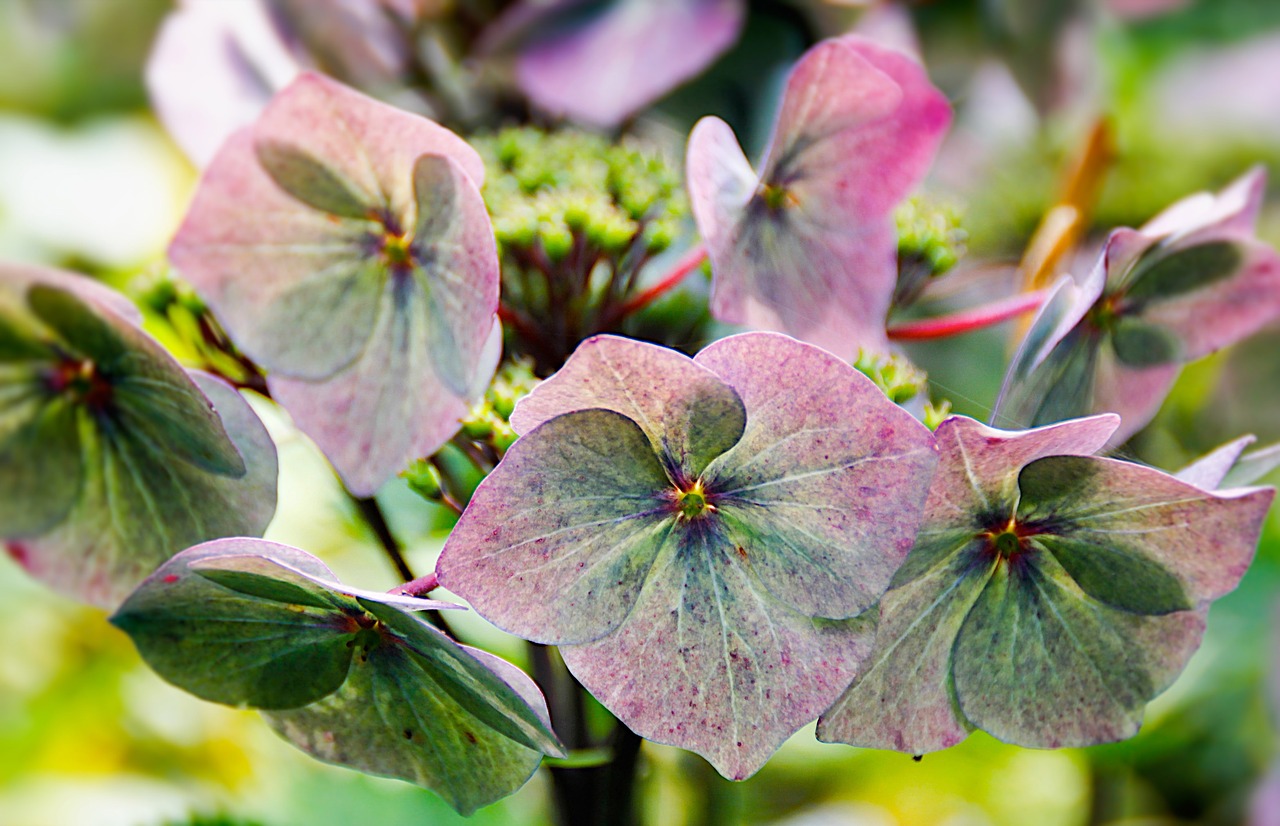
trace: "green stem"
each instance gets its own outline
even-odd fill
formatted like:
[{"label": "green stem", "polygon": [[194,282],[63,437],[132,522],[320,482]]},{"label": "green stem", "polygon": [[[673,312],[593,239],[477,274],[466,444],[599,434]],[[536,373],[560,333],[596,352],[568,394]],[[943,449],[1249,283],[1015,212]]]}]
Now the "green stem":
[{"label": "green stem", "polygon": [[[641,739],[618,721],[609,742],[609,759],[603,763],[583,766],[549,764],[557,826],[632,826],[635,821],[634,788]],[[553,727],[571,752],[597,749],[602,745],[592,740],[585,716],[585,690],[567,669],[555,648],[530,642],[530,657],[533,674],[547,699]]]},{"label": "green stem", "polygon": [[415,575],[404,557],[400,546],[390,529],[383,512],[375,499],[371,497],[359,497],[352,495],[352,500],[361,516],[371,530],[401,579],[405,581],[415,580]]}]

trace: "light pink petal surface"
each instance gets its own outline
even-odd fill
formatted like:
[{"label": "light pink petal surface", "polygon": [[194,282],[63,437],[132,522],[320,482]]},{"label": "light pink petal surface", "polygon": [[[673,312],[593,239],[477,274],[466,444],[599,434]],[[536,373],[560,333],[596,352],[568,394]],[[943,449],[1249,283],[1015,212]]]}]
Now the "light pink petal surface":
[{"label": "light pink petal surface", "polygon": [[[598,126],[613,127],[701,71],[736,40],[746,14],[742,0],[614,0],[582,22],[568,23],[527,45],[518,58],[516,70],[519,84],[536,104],[547,111]],[[538,5],[527,0],[523,6]]]},{"label": "light pink petal surface", "polygon": [[888,349],[883,327],[896,279],[896,249],[891,210],[923,176],[950,121],[950,107],[919,65],[906,56],[854,36],[823,42],[806,54],[791,74],[758,185],[753,188],[746,164],[726,126],[715,120],[704,122],[691,136],[688,158],[689,185],[695,217],[707,244],[715,276],[711,308],[720,320],[790,333],[848,358],[860,347],[880,351]]},{"label": "light pink petal surface", "polygon": [[206,167],[224,141],[236,130],[253,122],[277,90],[284,87],[299,71],[300,66],[271,19],[265,6],[257,0],[186,0],[164,20],[147,63],[145,79],[152,104],[169,133],[197,166]]}]

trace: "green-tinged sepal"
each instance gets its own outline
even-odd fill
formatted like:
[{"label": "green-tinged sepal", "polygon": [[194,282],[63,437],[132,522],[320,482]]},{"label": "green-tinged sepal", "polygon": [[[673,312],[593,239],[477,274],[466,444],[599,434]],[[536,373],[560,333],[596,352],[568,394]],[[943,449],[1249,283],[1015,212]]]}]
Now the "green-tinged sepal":
[{"label": "green-tinged sepal", "polygon": [[368,772],[400,778],[433,789],[464,814],[511,793],[529,778],[543,755],[563,756],[537,687],[517,669],[485,653],[462,646],[414,615],[415,611],[461,607],[448,603],[343,586],[320,561],[296,549],[260,540],[228,538],[184,550],[146,580],[111,620],[131,636],[145,660],[162,678],[202,698],[225,704],[261,708],[282,735],[318,758]]}]

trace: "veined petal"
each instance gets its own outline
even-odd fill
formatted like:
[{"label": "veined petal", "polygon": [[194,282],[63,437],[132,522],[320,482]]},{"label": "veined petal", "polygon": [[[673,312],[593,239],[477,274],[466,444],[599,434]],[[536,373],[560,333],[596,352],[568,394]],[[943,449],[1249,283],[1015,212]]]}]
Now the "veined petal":
[{"label": "veined petal", "polygon": [[515,443],[496,469],[481,483],[465,513],[448,538],[438,565],[441,584],[468,600],[481,615],[503,629],[529,639],[556,644],[591,641],[611,632],[628,615],[662,548],[674,541],[675,515],[670,482],[642,429],[635,422],[613,410],[589,409],[562,414],[542,424]]},{"label": "veined petal", "polygon": [[791,74],[756,192],[750,193],[746,166],[726,127],[716,121],[704,122],[691,137],[688,158],[690,191],[696,219],[707,243],[714,274],[712,307],[720,319],[788,332],[849,357],[860,347],[879,350],[888,348],[883,327],[897,274],[891,211],[923,175],[951,118],[949,106],[912,59],[854,36],[823,42],[806,54]]},{"label": "veined petal", "polygon": [[710,528],[682,531],[677,542],[665,545],[635,606],[615,632],[593,643],[561,647],[562,655],[573,674],[624,723],[646,739],[690,749],[704,756],[723,776],[740,781],[756,772],[791,734],[816,717],[837,698],[869,651],[873,621],[867,618],[831,622],[804,616],[770,594],[768,588],[738,557],[730,541]]},{"label": "veined petal", "polygon": [[833,618],[855,617],[876,602],[913,543],[937,457],[932,435],[918,421],[890,401],[863,375],[825,351],[779,334],[755,333],[725,338],[705,348],[695,359],[736,390],[748,410],[746,430],[737,444],[709,465],[703,478],[738,553],[777,598],[806,615]]},{"label": "veined petal", "polygon": [[612,410],[637,423],[675,481],[694,482],[710,462],[738,442],[746,425],[746,411],[737,393],[712,371],[672,349],[614,336],[596,336],[580,344],[568,364],[518,403],[510,421],[517,432],[524,433],[562,413],[592,408]]}]

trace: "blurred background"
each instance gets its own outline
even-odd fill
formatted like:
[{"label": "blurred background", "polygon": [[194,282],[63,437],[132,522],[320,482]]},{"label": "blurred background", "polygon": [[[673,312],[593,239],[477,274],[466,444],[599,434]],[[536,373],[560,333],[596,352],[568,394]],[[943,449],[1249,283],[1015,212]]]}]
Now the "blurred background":
[{"label": "blurred background", "polygon": [[[1078,0],[942,0],[901,5],[800,0],[750,3],[741,35],[700,76],[663,96],[628,126],[679,153],[695,118],[712,112],[730,120],[749,149],[762,147],[787,67],[816,39],[854,27],[922,54],[934,80],[954,101],[958,117],[926,190],[955,207],[968,234],[968,254],[954,276],[957,295],[992,272],[1011,273],[1046,210],[1059,199],[1100,123],[1105,123],[1108,162],[1086,213],[1084,249],[1115,225],[1137,226],[1180,196],[1222,186],[1258,162],[1280,176],[1280,3],[1273,0]],[[1255,563],[1237,591],[1213,606],[1204,646],[1175,685],[1151,705],[1141,734],[1129,742],[1080,750],[1036,751],[1006,746],[979,732],[955,748],[914,761],[910,756],[819,744],[803,729],[749,782],[729,784],[693,754],[645,744],[640,777],[647,824],[684,824],[1048,824],[1280,823],[1278,736],[1280,650],[1274,635],[1280,591],[1280,513],[1272,513]],[[465,822],[428,791],[318,764],[278,739],[252,714],[203,703],[159,681],[102,613],[63,599],[34,583],[0,554],[0,826],[106,826],[378,823],[384,826]],[[174,5],[166,0],[0,0],[0,258],[78,269],[124,288],[165,271],[164,248],[182,216],[199,172],[151,109],[143,73],[155,35]],[[1280,330],[1272,330],[1189,367],[1155,422],[1124,448],[1128,456],[1169,470],[1242,433],[1257,433],[1261,445],[1280,440]],[[386,589],[397,580],[314,448],[268,403],[257,405],[282,450],[281,508],[267,536],[324,557],[345,582]],[[1013,324],[910,351],[956,410],[985,420],[1003,375]],[[445,515],[394,483],[378,495],[418,570],[428,570],[449,526]],[[548,783],[540,774],[519,793],[464,821],[477,824],[548,824]],[[519,664],[524,647],[472,617],[464,631]],[[398,14],[449,14],[448,0],[385,1]],[[1280,192],[1274,185],[1259,235],[1280,244]],[[312,8],[376,4],[378,0],[324,0]],[[312,12],[294,4],[294,25]]]}]

